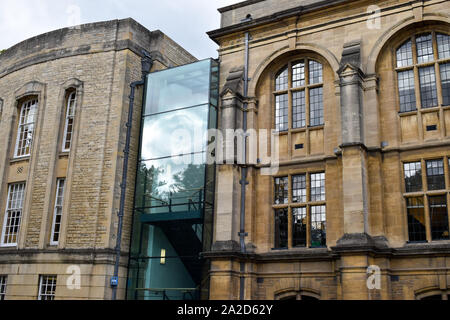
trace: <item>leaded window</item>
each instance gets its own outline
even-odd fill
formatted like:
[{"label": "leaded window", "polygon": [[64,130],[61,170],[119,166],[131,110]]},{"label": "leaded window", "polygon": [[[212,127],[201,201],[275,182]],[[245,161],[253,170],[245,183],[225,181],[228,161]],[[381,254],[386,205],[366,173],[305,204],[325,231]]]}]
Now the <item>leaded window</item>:
[{"label": "leaded window", "polygon": [[442,159],[438,160],[434,160],[426,161],[427,171],[427,178],[428,190],[440,190],[445,189],[444,163]]},{"label": "leaded window", "polygon": [[[299,247],[322,247],[326,246],[326,212],[325,173],[321,172],[319,173],[306,173],[290,175],[287,177],[275,178],[275,198],[274,209],[275,217],[274,230],[275,239],[274,244],[276,249]],[[288,194],[286,192],[290,185],[291,189]]]},{"label": "leaded window", "polygon": [[449,36],[445,34],[433,32],[429,32],[413,36],[399,47],[396,52],[397,79],[399,95],[399,100],[400,112],[407,112],[436,107],[450,105],[450,69],[449,65],[450,59]]},{"label": "leaded window", "polygon": [[7,277],[8,276],[0,276],[0,301],[5,300],[6,295]]},{"label": "leaded window", "polygon": [[[295,129],[319,126],[324,124],[323,74],[323,65],[319,62],[315,60],[305,58],[291,62],[278,73],[275,80],[275,126],[277,131],[282,132],[291,129]],[[291,120],[288,119],[291,114]]]},{"label": "leaded window", "polygon": [[422,189],[422,177],[421,162],[412,162],[410,163],[405,163],[404,166],[405,182],[406,188],[406,192],[414,192],[421,191]]},{"label": "leaded window", "polygon": [[407,198],[407,203],[408,227],[409,241],[413,242],[417,242],[426,241],[426,231],[425,214],[425,210],[423,201],[423,197],[417,197],[415,198]]},{"label": "leaded window", "polygon": [[447,205],[447,200],[445,194],[440,196],[429,196],[430,216],[430,220],[431,232],[432,240],[450,240],[449,233],[449,227]]}]

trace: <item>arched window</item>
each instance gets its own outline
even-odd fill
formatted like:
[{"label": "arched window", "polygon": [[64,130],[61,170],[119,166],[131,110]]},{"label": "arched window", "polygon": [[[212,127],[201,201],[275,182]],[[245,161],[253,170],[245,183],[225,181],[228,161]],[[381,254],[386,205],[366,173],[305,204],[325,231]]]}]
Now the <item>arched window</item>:
[{"label": "arched window", "polygon": [[398,82],[400,112],[407,112],[436,107],[450,105],[450,36],[442,33],[429,32],[415,35],[402,44],[396,51],[396,67]]},{"label": "arched window", "polygon": [[317,61],[307,58],[298,60],[291,62],[276,74],[274,95],[275,99],[275,127],[277,131],[282,132],[287,131],[290,129],[295,129],[319,126],[324,125],[323,92],[323,65]]},{"label": "arched window", "polygon": [[65,102],[65,119],[62,149],[63,152],[69,152],[71,147],[74,130],[74,125],[76,106],[76,91],[73,89],[67,91]]},{"label": "arched window", "polygon": [[32,98],[26,100],[21,104],[19,112],[19,118],[17,134],[14,156],[17,158],[30,156],[33,139],[38,102],[37,98]]}]

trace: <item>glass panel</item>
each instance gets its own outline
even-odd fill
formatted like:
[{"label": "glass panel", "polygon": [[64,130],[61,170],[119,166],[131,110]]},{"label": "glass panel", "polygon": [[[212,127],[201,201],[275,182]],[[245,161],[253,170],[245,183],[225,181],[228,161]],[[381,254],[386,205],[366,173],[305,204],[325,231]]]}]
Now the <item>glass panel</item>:
[{"label": "glass panel", "polygon": [[288,177],[284,177],[280,178],[275,178],[275,204],[287,204],[288,202]]},{"label": "glass panel", "polygon": [[405,180],[406,188],[406,192],[413,192],[422,191],[422,179],[421,166],[421,162],[414,162],[412,163],[405,163],[404,166]]},{"label": "glass panel", "polygon": [[439,34],[438,32],[437,37],[437,43],[438,47],[439,59],[450,58],[450,36],[445,34]]},{"label": "glass panel", "polygon": [[319,173],[317,174],[311,174],[311,200],[312,202],[321,201],[325,201],[326,197],[325,190],[325,173]]},{"label": "glass panel", "polygon": [[292,87],[297,87],[304,86],[305,84],[305,64],[303,60],[292,66]]},{"label": "glass panel", "polygon": [[406,198],[407,203],[408,227],[409,241],[413,242],[420,241],[426,241],[426,228],[425,219],[423,198]]},{"label": "glass panel", "polygon": [[447,203],[446,196],[445,195],[441,196],[429,196],[430,214],[431,226],[432,240],[446,240],[450,239],[449,236],[449,228],[447,207]]},{"label": "glass panel", "polygon": [[398,72],[398,85],[399,89],[400,107],[400,112],[406,112],[416,110],[415,84],[414,81],[414,72],[415,71],[411,70],[406,71]]},{"label": "glass panel", "polygon": [[443,105],[446,106],[450,105],[450,63],[445,63],[447,64],[441,64],[440,67],[441,82],[442,88],[442,93]]},{"label": "glass panel", "polygon": [[307,188],[306,183],[306,174],[302,175],[293,176],[292,179],[292,188],[293,190],[292,201],[296,203],[304,203],[308,200],[306,199],[307,195],[306,188]]},{"label": "glass panel", "polygon": [[321,64],[318,62],[311,60],[309,62],[309,84],[315,84],[322,83],[323,81],[323,71],[322,64]]},{"label": "glass panel", "polygon": [[307,243],[306,244],[307,238],[306,239],[307,231],[307,212],[305,207],[301,207],[303,208],[294,208],[292,209],[293,217],[293,246],[296,247],[306,247]]},{"label": "glass panel", "polygon": [[288,69],[286,68],[278,74],[276,78],[275,85],[275,89],[276,91],[287,90],[288,88]]},{"label": "glass panel", "polygon": [[403,44],[397,51],[397,67],[404,67],[409,66],[413,64],[412,46],[412,42],[410,40]]},{"label": "glass panel", "polygon": [[305,91],[300,91],[296,92],[293,92],[292,96],[293,106],[293,128],[301,128],[306,127],[306,108],[305,95]]},{"label": "glass panel", "polygon": [[435,73],[435,66],[429,66],[431,67],[419,68],[420,88],[422,108],[436,107],[438,104]]},{"label": "glass panel", "polygon": [[286,94],[282,95],[277,95],[276,98],[276,110],[275,114],[276,126],[276,130],[281,132],[282,131],[287,131],[288,129],[288,96],[289,95]]},{"label": "glass panel", "polygon": [[423,34],[425,35],[418,36],[416,39],[418,63],[423,63],[427,62],[435,60],[434,59],[434,57],[432,41],[432,35],[430,34]]},{"label": "glass panel", "polygon": [[205,153],[197,154],[178,157],[146,161],[141,162],[138,174],[138,183],[136,193],[136,203],[141,213],[152,214],[174,212],[185,212],[196,211],[202,209],[203,191],[205,180]]},{"label": "glass panel", "polygon": [[157,115],[144,117],[141,157],[145,160],[191,153],[205,151],[206,135],[208,127],[208,105],[204,105],[199,107],[184,109]]},{"label": "glass panel", "polygon": [[0,276],[0,301],[1,301],[5,300],[6,292],[7,281],[7,277],[5,276]]},{"label": "glass panel", "polygon": [[199,62],[162,71],[148,74],[148,82],[146,104],[144,115],[152,114],[170,111],[182,108],[204,104],[209,104],[210,88],[209,84],[211,68],[211,60],[205,60]]},{"label": "glass panel", "polygon": [[280,209],[275,211],[275,244],[274,244],[276,249],[287,248],[288,246],[288,209]]},{"label": "glass panel", "polygon": [[312,206],[311,209],[311,247],[326,247],[326,206]]},{"label": "glass panel", "polygon": [[432,160],[426,162],[427,168],[427,178],[428,190],[440,190],[445,189],[445,182],[444,167],[443,160]]},{"label": "glass panel", "polygon": [[313,126],[323,125],[324,123],[323,97],[323,88],[321,87],[319,88],[315,88],[310,90],[310,125]]}]

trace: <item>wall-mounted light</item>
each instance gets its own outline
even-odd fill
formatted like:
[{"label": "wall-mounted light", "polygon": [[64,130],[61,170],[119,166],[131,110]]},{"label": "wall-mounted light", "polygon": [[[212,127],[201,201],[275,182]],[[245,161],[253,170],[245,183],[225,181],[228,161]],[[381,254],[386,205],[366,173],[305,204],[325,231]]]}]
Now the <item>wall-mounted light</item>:
[{"label": "wall-mounted light", "polygon": [[161,256],[160,263],[161,265],[165,265],[166,263],[166,251],[165,249],[161,249]]}]

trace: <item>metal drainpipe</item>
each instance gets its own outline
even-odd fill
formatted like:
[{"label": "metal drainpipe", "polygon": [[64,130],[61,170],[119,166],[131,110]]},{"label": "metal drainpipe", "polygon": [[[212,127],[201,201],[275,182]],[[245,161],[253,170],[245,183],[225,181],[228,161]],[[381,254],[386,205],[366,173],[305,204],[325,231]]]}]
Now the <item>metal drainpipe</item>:
[{"label": "metal drainpipe", "polygon": [[[132,122],[134,105],[135,95],[135,90],[138,85],[144,85],[147,77],[153,65],[153,60],[147,52],[143,51],[143,56],[141,61],[142,69],[142,78],[140,81],[132,82],[130,86],[131,88],[131,92],[129,98],[129,106],[128,121],[126,124],[127,129],[126,142],[124,150],[124,156],[120,203],[118,215],[118,225],[115,252],[116,256],[115,261],[114,274],[111,280],[112,292],[112,300],[116,300],[117,296],[119,266],[121,250],[121,246],[123,223],[124,212],[126,191],[128,168],[130,146],[131,138]],[[117,284],[113,285],[112,281],[114,278],[117,282]]]},{"label": "metal drainpipe", "polygon": [[[246,253],[245,238],[249,235],[245,231],[245,212],[246,188],[249,183],[247,180],[248,169],[246,164],[244,163],[242,167],[241,174],[241,197],[240,220],[240,252],[244,254]],[[247,100],[248,90],[248,84],[249,80],[248,78],[249,56],[249,44],[250,36],[249,32],[245,32],[245,56],[244,79],[244,99]],[[248,104],[246,100],[243,105],[243,120],[244,142],[244,156],[245,162],[247,159],[247,116]],[[245,271],[245,262],[240,262],[240,270],[241,274],[240,281],[240,300],[244,300],[245,296],[245,278],[243,274]]]}]

